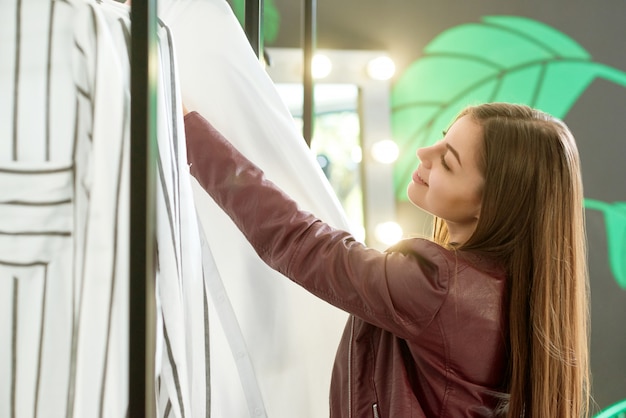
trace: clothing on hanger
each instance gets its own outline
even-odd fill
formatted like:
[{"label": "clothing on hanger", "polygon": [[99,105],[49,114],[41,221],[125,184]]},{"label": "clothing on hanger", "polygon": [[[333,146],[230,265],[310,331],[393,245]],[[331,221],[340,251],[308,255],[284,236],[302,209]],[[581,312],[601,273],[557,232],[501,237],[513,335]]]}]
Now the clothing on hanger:
[{"label": "clothing on hanger", "polygon": [[[335,354],[347,317],[345,313],[314,297],[265,265],[230,220],[194,181],[194,195],[207,240],[248,349],[247,353],[231,352],[225,330],[212,319],[218,317],[214,305],[210,305],[212,416],[218,417],[250,417],[236,362],[240,355],[249,355],[269,418],[328,416],[328,400],[331,372]],[[227,2],[223,0],[173,0],[161,2],[160,17],[172,28],[180,72],[181,89],[186,106],[203,114],[241,150],[252,159],[277,183],[307,209],[338,227],[349,229],[348,222],[331,188],[293,121],[292,117],[250,46],[240,25]]]},{"label": "clothing on hanger", "polygon": [[[16,93],[0,97],[3,110],[0,147],[0,223],[0,287],[4,304],[0,335],[8,343],[0,347],[0,416],[93,417],[125,417],[128,403],[129,169],[130,79],[129,54],[130,30],[129,7],[114,1],[69,0],[64,2],[41,0],[23,0],[2,3],[2,42],[0,71],[3,90]],[[158,127],[157,196],[157,335],[157,396],[159,416],[207,416],[209,402],[208,371],[208,308],[203,282],[199,236],[188,171],[175,63],[172,57],[172,39],[162,21],[158,28],[159,80],[157,88]]]}]

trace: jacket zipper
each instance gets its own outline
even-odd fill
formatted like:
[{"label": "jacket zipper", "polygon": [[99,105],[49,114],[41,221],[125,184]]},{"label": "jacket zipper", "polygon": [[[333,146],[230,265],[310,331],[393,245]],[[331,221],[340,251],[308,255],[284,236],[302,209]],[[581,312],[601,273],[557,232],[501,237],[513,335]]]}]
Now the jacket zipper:
[{"label": "jacket zipper", "polygon": [[350,418],[352,417],[351,408],[352,399],[351,394],[352,360],[352,349],[354,333],[354,316],[351,316],[351,325],[349,345],[348,358],[348,417]]},{"label": "jacket zipper", "polygon": [[376,418],[380,418],[378,409],[378,405],[379,404],[375,403],[372,405],[373,413],[373,417]]}]

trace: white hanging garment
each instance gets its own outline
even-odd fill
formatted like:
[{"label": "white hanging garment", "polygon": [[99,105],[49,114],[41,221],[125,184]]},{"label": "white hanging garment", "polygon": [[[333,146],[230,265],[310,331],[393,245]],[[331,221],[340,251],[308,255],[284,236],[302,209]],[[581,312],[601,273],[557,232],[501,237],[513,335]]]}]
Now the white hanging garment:
[{"label": "white hanging garment", "polygon": [[[249,356],[268,416],[272,418],[289,417],[328,417],[328,401],[331,371],[338,342],[347,318],[346,314],[314,297],[265,265],[254,252],[230,220],[194,182],[196,203],[206,236],[247,347],[247,352],[230,352],[227,335],[231,331],[215,325],[215,306],[211,305],[211,417],[234,418],[252,416],[254,412],[247,409],[245,387],[249,387],[237,373],[237,365],[242,357]],[[267,173],[269,177],[308,210],[335,226],[348,229],[348,222],[332,190],[297,129],[290,114],[251,48],[229,5],[223,0],[179,0],[162,2],[160,16],[171,28],[175,38],[184,102],[190,109],[197,110]]]},{"label": "white hanging garment", "polygon": [[81,250],[73,214],[76,209],[74,164],[72,156],[75,140],[74,132],[76,99],[71,66],[74,2],[53,2],[45,0],[0,1],[0,136],[0,342],[0,417],[65,417],[70,396],[70,378],[74,310],[77,294],[73,261],[75,253]]},{"label": "white hanging garment", "polygon": [[81,249],[75,256],[76,283],[74,313],[75,319],[70,374],[70,392],[68,415],[72,417],[118,417],[126,412],[128,357],[124,347],[128,347],[128,233],[129,201],[128,154],[129,128],[128,61],[123,54],[125,39],[114,17],[106,15],[96,3],[85,2],[76,6],[73,72],[77,97],[76,140],[74,159],[76,176],[75,196],[76,200],[75,221],[77,228],[77,247]]},{"label": "white hanging garment", "polygon": [[[0,338],[9,343],[0,345],[0,417],[125,417],[128,403],[128,338],[129,102],[129,8],[113,1],[70,0],[66,1],[20,0],[0,4],[0,86],[5,94],[0,96],[1,121],[0,125],[0,296],[2,303]],[[158,133],[157,216],[158,278],[157,394],[159,417],[206,417],[208,409],[208,310],[202,275],[199,234],[188,171],[179,93],[171,40],[166,25],[159,25]]]},{"label": "white hanging garment", "polygon": [[[156,378],[157,416],[178,417],[206,417],[209,409],[208,328],[208,307],[203,281],[199,235],[186,156],[180,94],[177,79],[172,38],[168,28],[162,21],[157,21],[158,68],[156,89],[157,121],[156,225],[157,252],[156,256],[157,326]],[[102,0],[95,5],[105,18],[112,35],[124,79],[120,86],[128,99],[130,71],[128,62],[130,25],[129,7],[111,0]],[[107,373],[120,373],[119,379],[110,379],[118,387],[127,388],[127,364],[118,360]],[[93,114],[102,117],[103,125],[110,121],[110,101],[94,106]],[[101,50],[97,47],[98,60],[104,67],[91,74],[96,81],[108,78],[107,59],[101,59]],[[128,313],[120,307],[120,315],[112,319],[120,321],[111,325],[113,329],[127,330]],[[129,115],[128,100],[123,105],[114,109],[127,123]],[[116,346],[118,353],[126,361],[127,341]],[[124,128],[124,157],[128,157],[128,123]],[[77,391],[77,399],[82,400],[90,397]],[[122,178],[122,184],[128,187],[128,178]],[[104,393],[116,393],[113,387]],[[109,401],[105,396],[100,402]],[[83,383],[77,378],[77,386]],[[104,30],[92,31],[101,34]],[[119,400],[126,397],[125,391]],[[78,413],[77,416],[92,416]]]}]

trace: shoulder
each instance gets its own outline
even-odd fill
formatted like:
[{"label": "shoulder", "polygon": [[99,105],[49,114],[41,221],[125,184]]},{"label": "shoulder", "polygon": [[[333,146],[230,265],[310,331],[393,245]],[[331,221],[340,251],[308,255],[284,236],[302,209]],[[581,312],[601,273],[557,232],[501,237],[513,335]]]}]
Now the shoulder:
[{"label": "shoulder", "polygon": [[454,250],[448,249],[430,240],[421,238],[411,238],[400,241],[385,251],[389,253],[401,254],[415,259],[419,264],[426,265],[430,265],[434,268],[442,271],[458,273],[466,269],[481,272],[489,276],[500,278],[505,278],[505,268],[499,263],[485,256],[468,251]]},{"label": "shoulder", "polygon": [[386,252],[392,254],[396,253],[415,258],[415,259],[421,263],[431,263],[435,265],[449,265],[450,261],[454,259],[454,252],[447,249],[430,240],[421,238],[412,238],[402,240],[397,243],[386,250]]},{"label": "shoulder", "polygon": [[407,274],[411,274],[415,272],[414,268],[417,267],[425,277],[429,277],[435,283],[440,287],[447,288],[447,283],[452,271],[454,267],[454,257],[452,252],[430,240],[419,238],[409,238],[401,241],[386,250],[388,261],[388,266],[395,265],[405,265],[409,267],[409,271],[404,272]]}]

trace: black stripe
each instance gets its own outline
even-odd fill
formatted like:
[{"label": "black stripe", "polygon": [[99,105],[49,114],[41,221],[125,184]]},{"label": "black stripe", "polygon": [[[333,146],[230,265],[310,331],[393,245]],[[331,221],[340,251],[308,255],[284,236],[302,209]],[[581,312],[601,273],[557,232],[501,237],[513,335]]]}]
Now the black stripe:
[{"label": "black stripe", "polygon": [[172,404],[170,399],[168,399],[168,401],[166,405],[165,412],[164,410],[163,418],[167,418],[170,415],[172,407]]},{"label": "black stripe", "polygon": [[172,352],[171,345],[167,331],[165,321],[163,321],[163,328],[168,357],[172,370],[174,380],[181,414],[182,418],[185,417],[183,400],[182,399],[182,392],[180,386],[180,381],[175,360]]},{"label": "black stripe", "polygon": [[[73,412],[73,405],[70,405],[70,400],[73,400],[73,393],[74,383],[72,378],[75,373],[76,361],[76,319],[74,314],[76,305],[75,286],[77,276],[76,263],[72,263],[72,295],[71,310],[72,314],[71,335],[71,339],[70,366],[68,370],[68,378],[66,410],[66,418],[69,418]],[[72,195],[77,197],[78,189],[76,178],[77,167],[76,166],[76,151],[79,138],[78,131],[79,112],[78,99],[76,99],[75,108],[76,108],[74,128],[74,137],[72,155],[72,160],[74,163],[71,167],[73,180],[72,181]],[[76,257],[78,253],[77,240],[73,239],[73,245],[72,254]],[[79,228],[77,216],[73,216],[73,230],[77,232]],[[74,206],[76,212],[76,203]]]},{"label": "black stripe", "polygon": [[80,178],[80,186],[82,186],[81,191],[83,191],[88,201],[90,200],[90,196],[91,192],[90,187],[85,183],[86,179],[84,175],[83,177]]},{"label": "black stripe", "polygon": [[17,0],[16,9],[16,41],[14,74],[13,121],[13,160],[17,161],[18,132],[18,117],[19,95],[20,56],[21,36],[21,16],[22,2],[21,0]]},{"label": "black stripe", "polygon": [[87,56],[86,55],[85,52],[83,48],[78,42],[77,40],[74,40],[74,45],[76,49],[80,52],[83,57]]},{"label": "black stripe", "polygon": [[210,418],[211,404],[211,393],[210,370],[210,338],[209,319],[209,315],[208,300],[205,286],[203,286],[203,294],[204,316],[204,330],[205,336],[204,340],[205,346],[204,345],[205,357],[205,400],[206,404],[205,408],[205,414],[206,418]]},{"label": "black stripe", "polygon": [[[74,271],[74,279],[78,278],[80,281],[78,313],[72,316],[73,320],[72,327],[72,336],[70,365],[68,385],[68,397],[67,402],[68,408],[66,418],[72,418],[74,415],[74,404],[77,364],[77,357],[79,330],[78,325],[80,321],[84,299],[83,297],[85,278],[86,274],[85,269],[85,264],[83,261],[81,271],[78,276]],[[89,227],[91,210],[90,206],[88,190],[85,189],[88,210],[83,225],[78,225],[73,228],[77,231],[79,227],[83,226],[83,245],[82,249],[75,248],[74,255],[82,260],[86,260],[87,247]],[[73,285],[72,300],[72,312],[76,312],[77,298]],[[75,193],[78,191],[75,188]]]},{"label": "black stripe", "polygon": [[[70,366],[68,369],[68,379],[66,409],[66,418],[69,418],[73,412],[73,405],[69,405],[71,400],[73,404],[74,393],[73,392],[74,386],[73,377],[75,373],[76,364],[76,318],[74,314],[76,303],[75,290],[74,292],[77,276],[76,263],[72,263],[72,272],[71,276],[72,292],[72,299],[71,306],[72,318],[70,344],[71,349],[70,354]],[[78,126],[79,124],[79,105],[78,98],[75,99],[75,106],[74,135],[72,149],[72,160],[73,164],[70,167],[72,174],[72,196],[75,196],[77,201],[78,188],[76,179],[77,175],[76,156],[77,145],[79,140]],[[77,240],[74,238],[72,252],[73,256],[76,257],[78,253]],[[78,231],[79,228],[77,216],[73,216],[73,231]],[[84,55],[84,52],[76,42],[75,45]],[[76,203],[74,206],[76,213]]]},{"label": "black stripe", "polygon": [[0,235],[17,236],[66,236],[68,237],[72,235],[72,231],[28,231],[14,232],[0,231]]},{"label": "black stripe", "polygon": [[76,84],[76,87],[78,94],[86,98],[91,104],[92,102],[92,98],[89,92],[85,91],[80,85]]},{"label": "black stripe", "polygon": [[19,263],[12,261],[0,260],[0,265],[3,265],[13,267],[23,267],[46,266],[48,262],[42,261],[35,261],[23,263]]},{"label": "black stripe", "polygon": [[51,129],[50,126],[51,120],[50,109],[51,87],[51,77],[52,47],[54,14],[55,6],[55,2],[52,1],[49,15],[48,30],[47,60],[46,89],[45,109],[46,114],[45,119],[45,161],[50,161],[50,133]]},{"label": "black stripe", "polygon": [[179,153],[178,146],[179,145],[178,138],[178,104],[176,98],[176,90],[177,92],[175,81],[175,58],[173,48],[173,42],[170,29],[162,23],[160,19],[158,21],[165,30],[167,35],[167,42],[169,55],[170,73],[170,88],[171,110],[173,133],[173,141],[176,161],[178,164],[178,157]]},{"label": "black stripe", "polygon": [[44,270],[43,285],[42,295],[41,310],[40,328],[39,343],[37,365],[36,390],[35,394],[34,409],[34,417],[37,418],[39,396],[40,392],[42,355],[44,342],[44,326],[45,322],[46,300],[48,272],[47,265]]},{"label": "black stripe", "polygon": [[120,134],[120,154],[118,160],[118,165],[117,176],[115,210],[113,225],[113,257],[111,261],[111,273],[110,296],[108,311],[108,321],[105,350],[105,354],[100,395],[100,401],[99,416],[103,417],[105,392],[107,374],[110,346],[110,338],[112,325],[113,305],[115,291],[117,280],[116,272],[118,248],[117,244],[118,242],[120,207],[122,184],[122,175],[124,168],[123,164],[124,160],[124,146],[126,135],[127,115],[129,115],[128,102],[124,103],[122,128]]},{"label": "black stripe", "polygon": [[68,204],[72,203],[72,198],[56,201],[39,202],[29,201],[16,201],[18,200],[12,201],[0,202],[0,205],[35,206],[52,206]]},{"label": "black stripe", "polygon": [[[74,133],[73,137],[72,154],[72,159],[73,163],[70,167],[74,181],[75,183],[76,171],[75,163],[76,161],[76,154],[77,146],[79,138],[78,130],[79,122],[79,114],[80,110],[78,97],[76,97],[75,104],[75,110],[76,108],[75,114],[73,131]],[[76,190],[73,191],[76,192]]]},{"label": "black stripe", "polygon": [[[177,243],[176,236],[173,225],[174,221],[174,217],[165,180],[165,175],[163,169],[160,148],[157,142],[157,152],[159,156],[157,160],[157,165],[160,182],[160,186],[162,190],[164,202],[166,207],[169,223],[171,238],[173,244]],[[176,260],[176,262],[178,277],[180,277],[180,273],[179,268],[180,264],[179,259],[179,255],[176,250],[176,246],[174,244],[174,253]]]},{"label": "black stripe", "polygon": [[66,414],[66,418],[73,417],[74,401],[74,393],[76,369],[77,345],[77,320],[76,315],[73,314],[75,310],[75,293],[73,290],[72,295],[72,326],[71,343],[69,372],[68,383],[68,388],[66,404],[67,409]]},{"label": "black stripe", "polygon": [[46,169],[19,169],[21,170],[13,169],[9,169],[0,167],[0,173],[16,174],[21,175],[29,175],[50,174],[59,173],[73,170],[71,164],[70,166],[58,168]]},{"label": "black stripe", "polygon": [[[169,72],[171,109],[170,109],[172,129],[171,133],[174,151],[173,165],[176,169],[172,171],[174,189],[175,207],[180,208],[180,186],[179,175],[180,171],[179,162],[179,148],[178,125],[178,112],[179,112],[176,93],[177,87],[174,81],[176,77],[174,49],[174,45],[170,29],[158,18],[158,23],[165,29],[167,37],[167,43],[169,58]],[[182,228],[178,227],[179,237],[178,242],[182,242]],[[181,276],[184,275],[184,264],[181,262]],[[182,247],[178,246],[177,252],[182,251]],[[180,214],[178,219],[180,227]],[[182,254],[179,254],[179,258],[182,258]]]},{"label": "black stripe", "polygon": [[[92,92],[92,97],[98,97],[97,85],[96,80],[100,79],[99,78],[98,69],[99,64],[98,61],[98,54],[93,54],[95,62],[94,63],[94,68]],[[93,35],[95,40],[96,50],[98,43],[99,39],[99,35],[96,16],[95,7],[93,4],[90,8],[91,13],[93,30]],[[91,102],[91,119],[92,121],[96,120],[95,115],[95,104],[93,100]]]},{"label": "black stripe", "polygon": [[11,353],[11,359],[12,363],[11,372],[11,405],[10,409],[12,418],[16,418],[16,393],[17,361],[17,342],[18,300],[19,292],[18,288],[19,284],[17,277],[13,277],[13,301],[12,324],[12,333],[11,342],[12,346]]}]

